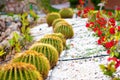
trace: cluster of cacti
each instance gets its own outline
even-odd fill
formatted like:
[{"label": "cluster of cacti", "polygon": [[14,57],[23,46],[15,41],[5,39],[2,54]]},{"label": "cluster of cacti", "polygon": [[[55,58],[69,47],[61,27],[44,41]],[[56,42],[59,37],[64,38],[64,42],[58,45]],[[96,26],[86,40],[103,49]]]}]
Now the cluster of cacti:
[{"label": "cluster of cacti", "polygon": [[58,52],[52,45],[43,43],[35,43],[37,44],[33,44],[30,48],[30,50],[34,50],[38,52],[38,53],[42,53],[46,56],[50,63],[51,68],[53,68],[56,64],[58,60],[59,53]]},{"label": "cluster of cacti", "polygon": [[55,19],[52,24],[53,29],[58,22],[63,22],[61,21],[65,22],[65,20],[63,19]]},{"label": "cluster of cacti", "polygon": [[49,27],[50,26],[51,26],[54,20],[60,18],[61,18],[60,14],[56,12],[54,12],[47,14],[46,20]]},{"label": "cluster of cacti", "polygon": [[64,47],[66,47],[66,41],[65,36],[61,33],[53,33],[51,34],[44,35],[46,36],[44,37],[49,36],[54,36],[59,37],[62,41]]},{"label": "cluster of cacti", "polygon": [[35,66],[31,65],[32,64],[17,62],[19,63],[12,63],[5,65],[0,68],[0,80],[43,80],[42,77],[36,69]]},{"label": "cluster of cacti", "polygon": [[60,54],[63,50],[63,44],[62,40],[58,37],[54,36],[46,36],[42,38],[37,42],[39,42],[49,44],[50,44],[55,47],[59,54],[60,56]]},{"label": "cluster of cacti", "polygon": [[59,12],[62,18],[72,18],[74,13],[72,9],[70,8],[64,8],[59,11]]},{"label": "cluster of cacti", "polygon": [[22,55],[16,57],[11,61],[14,62],[22,62],[29,63],[35,66],[40,73],[41,75],[42,73],[43,78],[46,79],[48,75],[48,73],[50,69],[50,65],[48,59],[41,53],[36,53],[38,52],[31,50],[27,50],[29,51],[25,51]]},{"label": "cluster of cacti", "polygon": [[62,22],[60,24],[60,22],[56,24],[54,30],[55,33],[62,33],[65,37],[66,39],[71,38],[74,36],[74,32],[72,26],[70,24]]}]

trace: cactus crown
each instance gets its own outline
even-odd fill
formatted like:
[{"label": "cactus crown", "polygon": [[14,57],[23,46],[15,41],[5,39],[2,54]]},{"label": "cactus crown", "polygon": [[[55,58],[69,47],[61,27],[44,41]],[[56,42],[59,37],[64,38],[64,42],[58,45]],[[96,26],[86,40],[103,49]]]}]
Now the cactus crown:
[{"label": "cactus crown", "polygon": [[57,18],[59,19],[55,19],[52,24],[53,29],[57,23],[62,21],[65,22],[65,20],[60,18],[61,19]]},{"label": "cactus crown", "polygon": [[53,68],[56,64],[58,60],[58,52],[57,51],[52,45],[43,43],[35,43],[37,44],[33,44],[30,48],[30,50],[34,50],[38,52],[39,53],[43,53],[48,59],[50,63],[51,68]]},{"label": "cactus crown", "polygon": [[0,80],[43,80],[41,76],[37,70],[36,72],[36,69],[33,65],[25,63],[12,63],[8,64],[4,66],[0,69]]},{"label": "cactus crown", "polygon": [[60,56],[60,54],[63,50],[63,44],[62,40],[58,37],[54,36],[47,36],[42,38],[37,42],[40,42],[50,44],[55,47],[59,54]]},{"label": "cactus crown", "polygon": [[54,20],[60,18],[61,18],[60,14],[56,12],[51,12],[53,13],[50,13],[47,15],[46,20],[49,26],[51,26]]},{"label": "cactus crown", "polygon": [[65,36],[61,33],[51,33],[53,34],[49,34],[45,35],[45,37],[50,36],[54,36],[59,37],[62,41],[64,48],[66,45],[66,41]]},{"label": "cactus crown", "polygon": [[71,38],[73,37],[74,33],[72,26],[66,23],[64,23],[58,24],[60,23],[56,24],[56,28],[55,26],[54,31],[56,33],[62,33],[65,37],[66,39]]},{"label": "cactus crown", "polygon": [[33,64],[42,75],[44,78],[44,79],[47,78],[48,73],[50,69],[50,65],[48,59],[41,53],[38,54],[37,52],[32,50],[27,50],[29,51],[25,51],[21,56],[17,57],[14,59],[13,58],[13,62],[24,62],[28,63]]},{"label": "cactus crown", "polygon": [[72,18],[74,13],[72,9],[70,8],[64,8],[59,11],[59,12],[62,18]]}]

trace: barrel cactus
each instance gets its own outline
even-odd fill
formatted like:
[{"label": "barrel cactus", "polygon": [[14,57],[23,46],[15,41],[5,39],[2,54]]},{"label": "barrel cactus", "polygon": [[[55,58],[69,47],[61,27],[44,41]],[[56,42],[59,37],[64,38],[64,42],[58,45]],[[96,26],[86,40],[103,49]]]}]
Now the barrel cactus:
[{"label": "barrel cactus", "polygon": [[46,56],[50,63],[51,68],[53,68],[56,64],[58,60],[58,52],[57,51],[52,45],[43,43],[35,43],[37,44],[33,44],[30,48],[30,50],[34,50],[38,52],[38,53],[42,53]]},{"label": "barrel cactus", "polygon": [[56,12],[51,12],[53,13],[49,13],[46,18],[46,19],[48,26],[51,26],[54,20],[60,18],[61,18],[60,14]]},{"label": "barrel cactus", "polygon": [[48,36],[41,38],[38,42],[50,44],[55,47],[59,54],[60,55],[63,50],[63,44],[62,40],[58,37],[54,36]]},{"label": "barrel cactus", "polygon": [[74,13],[72,9],[70,8],[64,8],[59,11],[59,12],[62,18],[72,18]]},{"label": "barrel cactus", "polygon": [[53,33],[51,34],[47,34],[44,36],[54,36],[59,37],[62,41],[64,47],[66,47],[66,41],[65,36],[61,33]]},{"label": "barrel cactus", "polygon": [[12,63],[2,66],[0,70],[0,80],[43,80],[42,76],[40,74],[36,69],[35,66],[34,66],[31,64],[24,63],[18,62],[14,63]]},{"label": "barrel cactus", "polygon": [[66,39],[71,38],[74,36],[74,32],[72,26],[68,24],[64,23],[59,23],[61,24],[57,23],[54,29],[54,32],[57,33],[62,33],[64,35]]},{"label": "barrel cactus", "polygon": [[31,50],[27,50],[29,51],[26,51],[21,55],[18,57],[16,57],[11,61],[16,62],[23,62],[33,64],[42,75],[44,79],[46,79],[48,75],[48,73],[50,69],[50,65],[48,59],[41,53],[36,53],[38,52]]},{"label": "barrel cactus", "polygon": [[57,23],[60,22],[65,22],[65,20],[63,19],[55,19],[52,24],[53,29]]}]

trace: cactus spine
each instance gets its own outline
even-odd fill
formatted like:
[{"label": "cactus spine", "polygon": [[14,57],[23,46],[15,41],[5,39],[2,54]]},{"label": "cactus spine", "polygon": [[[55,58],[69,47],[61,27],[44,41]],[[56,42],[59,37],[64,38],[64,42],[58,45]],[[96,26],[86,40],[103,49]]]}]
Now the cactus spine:
[{"label": "cactus spine", "polygon": [[27,50],[29,51],[26,51],[21,55],[19,57],[15,57],[13,60],[13,62],[23,62],[33,64],[42,75],[44,79],[46,79],[48,75],[48,73],[50,69],[50,64],[47,58],[41,53],[36,53],[38,52],[31,50]]},{"label": "cactus spine", "polygon": [[43,43],[35,43],[37,44],[33,44],[30,48],[30,50],[34,50],[38,52],[38,53],[42,53],[46,56],[50,63],[51,68],[53,68],[56,64],[58,60],[58,52],[57,51],[52,45]]},{"label": "cactus spine", "polygon": [[59,12],[62,18],[72,18],[74,13],[72,9],[70,8],[64,8],[59,11]]},{"label": "cactus spine", "polygon": [[11,63],[9,64],[8,64],[4,66],[1,67],[0,72],[0,80],[43,80],[40,74],[36,69],[35,66],[31,65],[33,64],[21,63]]},{"label": "cactus spine", "polygon": [[65,37],[66,39],[71,38],[74,36],[74,32],[72,26],[66,23],[60,23],[56,24],[56,25],[54,29],[54,32],[57,33],[62,33]]},{"label": "cactus spine", "polygon": [[53,13],[49,13],[46,18],[46,19],[48,26],[51,26],[54,20],[60,18],[61,18],[60,14],[56,12],[51,12]]},{"label": "cactus spine", "polygon": [[63,50],[63,44],[62,40],[58,37],[54,36],[48,36],[41,38],[38,42],[50,44],[55,47],[59,54],[60,55]]}]

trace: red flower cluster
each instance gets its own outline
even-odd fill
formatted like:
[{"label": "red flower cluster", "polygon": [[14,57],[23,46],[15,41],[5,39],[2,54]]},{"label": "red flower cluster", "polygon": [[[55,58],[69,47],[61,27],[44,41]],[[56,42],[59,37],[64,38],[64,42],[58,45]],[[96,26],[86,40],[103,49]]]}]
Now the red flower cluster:
[{"label": "red flower cluster", "polygon": [[97,42],[100,46],[103,42],[104,44],[105,38],[104,36],[103,36],[99,39],[98,40]]},{"label": "red flower cluster", "polygon": [[86,27],[88,28],[89,27],[93,27],[94,26],[94,22],[88,22],[90,23],[86,23]]},{"label": "red flower cluster", "polygon": [[120,59],[118,59],[115,57],[110,57],[109,56],[108,61],[115,61],[116,63],[115,64],[115,68],[118,68],[120,65]]},{"label": "red flower cluster", "polygon": [[99,19],[95,21],[101,26],[105,26],[107,22],[105,19],[106,18],[97,18]]},{"label": "red flower cluster", "polygon": [[109,49],[114,46],[117,42],[118,41],[115,41],[111,40],[110,42],[106,42],[104,46],[107,48],[105,49]]}]

